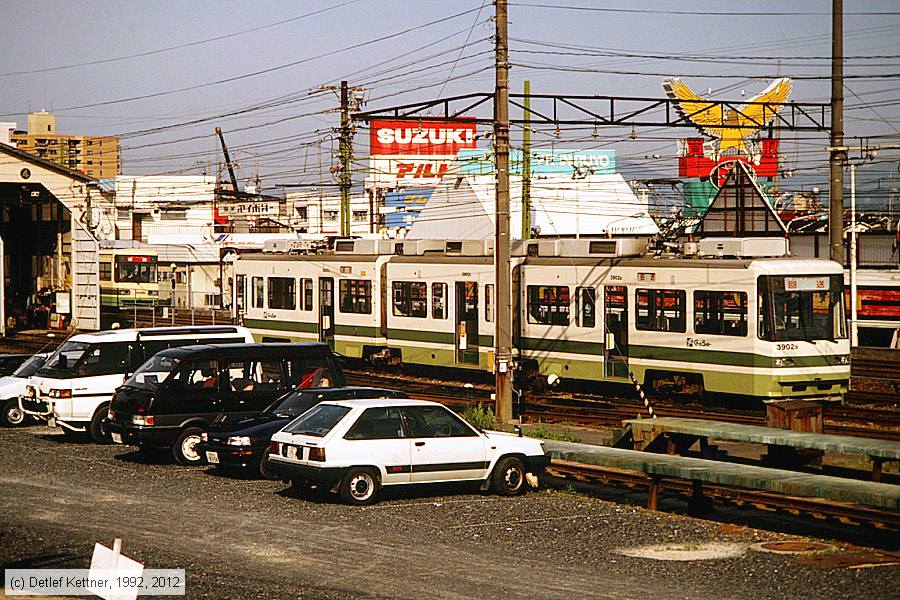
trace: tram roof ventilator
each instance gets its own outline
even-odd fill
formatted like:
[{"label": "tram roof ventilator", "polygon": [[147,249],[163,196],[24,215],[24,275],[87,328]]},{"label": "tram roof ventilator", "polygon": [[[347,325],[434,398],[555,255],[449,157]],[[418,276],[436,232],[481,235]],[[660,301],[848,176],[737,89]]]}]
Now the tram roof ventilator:
[{"label": "tram roof ventilator", "polygon": [[649,238],[633,238],[599,239],[582,238],[580,239],[533,240],[513,242],[512,254],[518,256],[547,257],[617,258],[622,257],[641,257],[648,251]]},{"label": "tram roof ventilator", "polygon": [[[696,244],[696,254],[701,257],[724,258],[757,258],[780,257],[789,255],[789,239],[781,237],[754,237],[742,238],[720,237],[701,238]],[[685,254],[693,253],[694,247],[688,248],[690,242],[685,244]]]}]

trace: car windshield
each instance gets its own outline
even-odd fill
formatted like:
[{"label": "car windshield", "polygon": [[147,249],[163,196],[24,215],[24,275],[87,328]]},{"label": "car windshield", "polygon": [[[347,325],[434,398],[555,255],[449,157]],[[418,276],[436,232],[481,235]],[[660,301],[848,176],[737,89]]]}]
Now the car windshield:
[{"label": "car windshield", "polygon": [[145,362],[125,383],[126,386],[144,389],[156,389],[176,370],[181,361],[177,358],[162,354],[157,354]]},{"label": "car windshield", "polygon": [[294,417],[302,414],[322,399],[323,394],[316,391],[296,390],[287,393],[279,398],[267,407],[264,412],[268,414],[281,415],[285,415]]},{"label": "car windshield", "polygon": [[45,364],[47,357],[43,355],[35,355],[28,359],[12,373],[12,377],[23,378],[29,377],[34,374]]},{"label": "car windshield", "polygon": [[351,409],[343,406],[328,404],[319,404],[309,410],[285,428],[284,431],[295,434],[323,437],[329,433],[347,414]]},{"label": "car windshield", "polygon": [[44,365],[37,370],[36,374],[46,376],[57,378],[73,376],[77,373],[78,364],[83,358],[91,347],[91,343],[68,341],[60,346],[46,361]]}]

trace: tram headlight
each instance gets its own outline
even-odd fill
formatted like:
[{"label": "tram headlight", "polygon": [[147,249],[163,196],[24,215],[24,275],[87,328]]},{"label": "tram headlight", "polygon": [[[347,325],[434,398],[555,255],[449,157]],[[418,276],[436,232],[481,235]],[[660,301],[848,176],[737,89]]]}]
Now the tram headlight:
[{"label": "tram headlight", "polygon": [[838,357],[838,364],[845,365],[849,365],[850,363],[850,355],[841,355],[839,356]]},{"label": "tram headlight", "polygon": [[795,362],[792,358],[786,357],[780,357],[774,359],[774,367],[791,367],[795,366]]}]

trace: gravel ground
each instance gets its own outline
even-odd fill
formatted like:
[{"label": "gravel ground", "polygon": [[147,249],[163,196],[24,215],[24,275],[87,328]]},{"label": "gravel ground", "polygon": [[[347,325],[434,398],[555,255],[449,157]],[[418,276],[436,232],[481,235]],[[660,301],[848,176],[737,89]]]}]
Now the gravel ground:
[{"label": "gravel ground", "polygon": [[286,490],[282,483],[229,478],[209,469],[177,467],[164,456],[148,459],[121,447],[73,443],[47,428],[0,429],[0,477],[4,500],[0,506],[0,565],[4,568],[88,567],[94,541],[110,545],[115,536],[124,539],[124,553],[152,568],[185,568],[188,598],[609,598],[816,599],[900,597],[900,566],[859,569],[829,569],[800,563],[796,557],[752,552],[721,560],[665,562],[626,556],[622,550],[660,544],[687,551],[711,542],[742,545],[783,538],[779,534],[641,509],[568,493],[543,491],[512,499],[482,494],[470,488],[431,487],[390,494],[382,503],[366,508],[346,507],[327,494],[303,499]]}]

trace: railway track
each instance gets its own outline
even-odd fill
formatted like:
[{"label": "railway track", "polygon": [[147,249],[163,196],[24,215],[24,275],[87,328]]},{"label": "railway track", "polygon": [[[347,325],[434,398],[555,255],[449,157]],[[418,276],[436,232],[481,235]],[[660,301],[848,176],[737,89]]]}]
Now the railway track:
[{"label": "railway track", "polygon": [[[818,520],[833,519],[845,525],[858,525],[867,524],[879,529],[900,530],[900,513],[814,498],[781,495],[769,492],[733,488],[716,484],[704,483],[702,490],[705,497],[720,503],[726,503],[743,508],[754,508],[767,511],[783,511],[795,516],[804,515]],[[621,487],[648,489],[652,481],[651,477],[642,473],[610,467],[603,467],[553,459],[548,470],[548,475],[567,481],[573,481],[594,485],[613,485]],[[691,481],[665,478],[657,481],[661,493],[674,494],[690,498],[695,493]]]},{"label": "railway track", "polygon": [[[651,416],[637,400],[619,397],[558,392],[551,394],[529,394],[522,415],[526,420],[590,427],[620,427],[623,420]],[[348,370],[348,378],[353,384],[401,389],[414,396],[435,400],[454,407],[490,402],[492,387],[481,384],[449,384],[443,381]],[[846,406],[825,406],[824,411],[824,433],[828,433],[900,441],[900,411],[877,407],[844,405]],[[661,416],[699,418],[743,424],[764,426],[767,422],[764,410],[745,410],[717,408],[697,404],[679,405],[653,402],[654,413]]]}]

